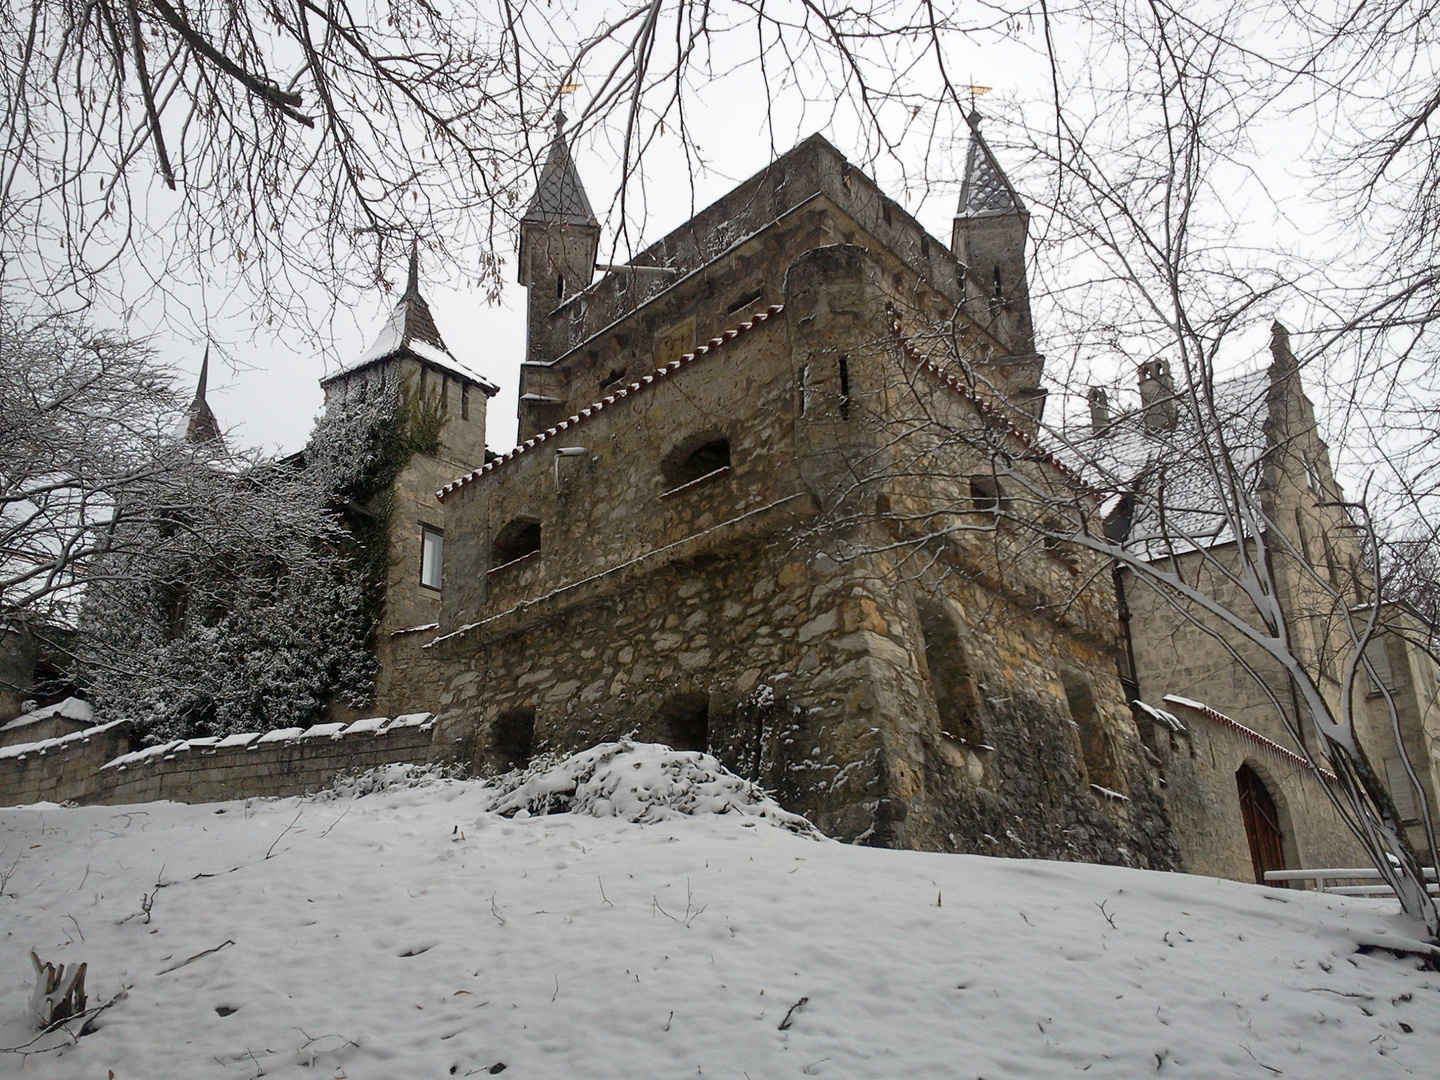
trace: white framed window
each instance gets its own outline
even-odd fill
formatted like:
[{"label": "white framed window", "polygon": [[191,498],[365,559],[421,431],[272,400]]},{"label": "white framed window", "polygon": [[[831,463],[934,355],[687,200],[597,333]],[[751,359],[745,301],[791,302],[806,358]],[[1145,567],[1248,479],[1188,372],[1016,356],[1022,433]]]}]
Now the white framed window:
[{"label": "white framed window", "polygon": [[422,586],[437,590],[441,589],[443,553],[443,532],[431,526],[421,525],[422,535],[420,582]]}]

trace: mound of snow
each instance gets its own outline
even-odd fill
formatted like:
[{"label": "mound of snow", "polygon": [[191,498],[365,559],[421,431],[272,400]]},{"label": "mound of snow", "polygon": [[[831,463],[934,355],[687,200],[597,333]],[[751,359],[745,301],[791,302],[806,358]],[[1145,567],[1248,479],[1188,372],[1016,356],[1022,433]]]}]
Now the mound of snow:
[{"label": "mound of snow", "polygon": [[677,751],[665,745],[624,740],[600,745],[563,759],[544,759],[495,782],[496,793],[489,809],[506,817],[570,813],[601,817],[620,817],[632,822],[647,823],[672,819],[678,816],[733,813],[766,821],[800,835],[824,838],[807,819],[782,809],[761,787],[727,770],[713,755],[692,751]]}]

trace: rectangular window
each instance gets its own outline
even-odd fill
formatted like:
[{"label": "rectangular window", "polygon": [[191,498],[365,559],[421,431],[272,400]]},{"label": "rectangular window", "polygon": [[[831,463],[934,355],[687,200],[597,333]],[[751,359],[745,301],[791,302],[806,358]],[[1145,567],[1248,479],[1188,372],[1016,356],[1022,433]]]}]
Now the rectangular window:
[{"label": "rectangular window", "polygon": [[461,408],[462,420],[469,421],[470,417],[469,402],[469,386],[462,383],[461,390]]},{"label": "rectangular window", "polygon": [[1380,695],[1385,690],[1395,691],[1395,682],[1384,638],[1372,637],[1365,647],[1364,656],[1373,672],[1369,679],[1373,695]]},{"label": "rectangular window", "polygon": [[801,365],[799,372],[799,411],[801,416],[807,415],[809,404],[809,365]]},{"label": "rectangular window", "polygon": [[1398,757],[1386,759],[1385,764],[1389,791],[1397,813],[1403,821],[1413,820],[1418,817],[1414,790],[1402,760]]},{"label": "rectangular window", "polygon": [[443,531],[422,524],[422,542],[420,582],[422,586],[437,590],[441,589],[443,550]]}]

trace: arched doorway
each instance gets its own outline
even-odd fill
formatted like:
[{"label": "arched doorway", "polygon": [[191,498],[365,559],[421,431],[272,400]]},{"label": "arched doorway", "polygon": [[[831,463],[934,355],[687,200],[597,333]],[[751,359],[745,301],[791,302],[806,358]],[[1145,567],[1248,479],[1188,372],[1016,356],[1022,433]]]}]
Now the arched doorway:
[{"label": "arched doorway", "polygon": [[1264,884],[1264,874],[1268,871],[1285,869],[1284,838],[1278,809],[1272,796],[1258,774],[1248,765],[1242,765],[1236,774],[1240,805],[1251,856],[1256,882]]}]

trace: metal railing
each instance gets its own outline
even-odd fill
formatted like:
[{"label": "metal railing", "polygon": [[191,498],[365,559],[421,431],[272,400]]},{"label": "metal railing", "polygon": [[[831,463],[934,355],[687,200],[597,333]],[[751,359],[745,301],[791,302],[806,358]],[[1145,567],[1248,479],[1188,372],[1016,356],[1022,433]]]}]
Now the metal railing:
[{"label": "metal railing", "polygon": [[[1390,897],[1394,895],[1392,887],[1384,883],[1381,873],[1373,867],[1365,868],[1323,868],[1319,869],[1267,871],[1264,876],[1266,883],[1297,882],[1314,881],[1314,891],[1351,896]],[[1440,886],[1435,867],[1423,868],[1428,892],[1432,895],[1440,896]],[[1339,881],[1348,882],[1360,882],[1360,884],[1332,884]]]}]

